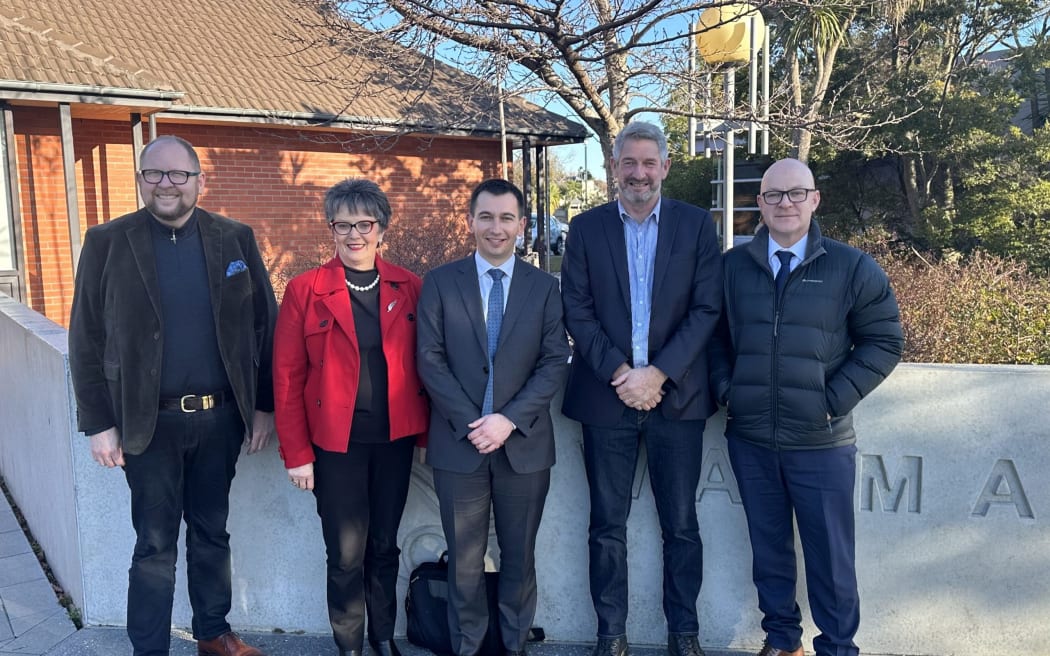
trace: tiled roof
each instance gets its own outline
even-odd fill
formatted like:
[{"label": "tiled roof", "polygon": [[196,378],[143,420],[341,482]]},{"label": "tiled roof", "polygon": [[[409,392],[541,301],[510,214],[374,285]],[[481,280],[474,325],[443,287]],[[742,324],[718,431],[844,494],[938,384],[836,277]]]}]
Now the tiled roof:
[{"label": "tiled roof", "polygon": [[[268,115],[278,118],[337,117],[363,125],[388,124],[419,126],[423,129],[498,132],[498,111],[493,88],[481,86],[476,78],[442,64],[418,74],[420,55],[391,45],[382,58],[365,58],[340,50],[317,13],[294,0],[193,0],[172,4],[126,0],[6,0],[0,11],[0,79],[61,84],[181,91],[186,94],[172,106],[172,111],[204,111],[232,115]],[[536,106],[516,100],[507,104],[507,122],[510,132],[577,138],[586,136],[584,126]]]},{"label": "tiled roof", "polygon": [[0,51],[0,79],[51,84],[74,84],[79,86],[124,88],[128,89],[173,90],[170,85],[153,78],[137,68],[91,46],[80,39],[6,8],[0,8],[0,32],[3,36]]}]

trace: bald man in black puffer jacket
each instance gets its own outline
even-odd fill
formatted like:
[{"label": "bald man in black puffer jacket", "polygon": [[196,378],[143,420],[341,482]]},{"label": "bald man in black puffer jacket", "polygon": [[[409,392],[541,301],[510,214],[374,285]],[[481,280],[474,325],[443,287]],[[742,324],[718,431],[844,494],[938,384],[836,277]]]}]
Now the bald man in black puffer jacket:
[{"label": "bald man in black puffer jacket", "polygon": [[801,616],[795,597],[794,514],[803,546],[811,610],[820,634],[813,641],[816,656],[856,656],[859,651],[853,639],[859,625],[859,597],[856,584],[854,510],[856,438],[851,411],[889,375],[901,358],[903,343],[898,306],[885,273],[868,254],[823,236],[811,216],[821,200],[809,168],[795,159],[775,162],[764,175],[758,202],[764,220],[754,239],[724,255],[724,310],[719,337],[711,348],[711,388],[727,410],[726,434],[730,458],[747,517],[754,559],[753,570],[766,639],[759,656],[803,656]]}]

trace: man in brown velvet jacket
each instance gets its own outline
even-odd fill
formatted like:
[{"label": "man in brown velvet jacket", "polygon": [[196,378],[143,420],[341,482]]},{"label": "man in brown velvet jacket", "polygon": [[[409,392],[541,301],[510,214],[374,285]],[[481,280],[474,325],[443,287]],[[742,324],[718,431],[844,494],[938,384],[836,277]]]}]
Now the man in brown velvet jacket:
[{"label": "man in brown velvet jacket", "polygon": [[179,524],[185,519],[189,593],[193,614],[192,630],[201,656],[263,656],[260,651],[241,642],[225,620],[231,606],[230,549],[226,525],[229,491],[242,441],[251,454],[265,447],[273,433],[271,355],[276,306],[272,288],[250,227],[195,207],[205,179],[192,145],[176,136],[158,137],[142,150],[137,178],[144,209],[87,230],[76,278],[69,333],[70,364],[78,409],[78,428],[90,437],[92,457],[104,467],[122,466],[131,492],[131,514],[137,537],[129,577],[127,629],[136,656],[168,655]]}]

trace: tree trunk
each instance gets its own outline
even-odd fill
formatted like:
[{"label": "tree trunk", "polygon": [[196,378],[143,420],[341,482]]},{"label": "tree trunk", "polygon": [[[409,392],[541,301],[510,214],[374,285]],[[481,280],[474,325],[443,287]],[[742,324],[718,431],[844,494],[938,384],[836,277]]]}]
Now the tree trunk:
[{"label": "tree trunk", "polygon": [[607,185],[607,194],[609,202],[615,199],[617,189],[614,171],[611,162],[612,162],[614,137],[608,132],[599,133],[599,140],[602,151],[603,159],[603,163]]},{"label": "tree trunk", "polygon": [[906,197],[908,212],[906,219],[906,225],[909,236],[915,236],[917,227],[921,221],[922,205],[918,167],[916,161],[917,156],[908,154],[901,157],[900,168],[901,183]]},{"label": "tree trunk", "polygon": [[794,157],[804,163],[808,163],[808,158],[811,150],[812,132],[806,128],[799,128],[797,131],[796,143],[793,147]]},{"label": "tree trunk", "polygon": [[[800,68],[797,54],[793,49],[788,52],[788,66],[790,73],[790,85],[792,96],[791,110],[794,116],[800,118],[802,110],[802,94]],[[807,131],[801,126],[797,126],[792,129],[791,147],[789,151],[789,157],[800,159],[800,147],[803,137],[803,133]]]},{"label": "tree trunk", "polygon": [[948,220],[951,225],[956,225],[957,213],[953,175],[953,171],[950,164],[944,164],[940,169],[941,200],[940,204],[944,211],[944,215]]}]

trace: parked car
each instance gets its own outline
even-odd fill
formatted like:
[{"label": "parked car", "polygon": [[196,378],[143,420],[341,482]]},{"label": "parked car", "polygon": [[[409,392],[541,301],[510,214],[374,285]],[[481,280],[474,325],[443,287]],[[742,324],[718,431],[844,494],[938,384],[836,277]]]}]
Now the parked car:
[{"label": "parked car", "polygon": [[[569,229],[569,225],[560,221],[555,216],[548,216],[548,235],[553,235],[553,240],[551,246],[551,252],[557,255],[561,255],[564,251],[565,244],[568,238]],[[537,218],[534,214],[530,221],[532,250],[537,251],[544,248],[545,244],[538,239],[537,232]],[[523,236],[519,236],[516,241],[516,249],[519,254],[524,253],[524,240]]]}]

